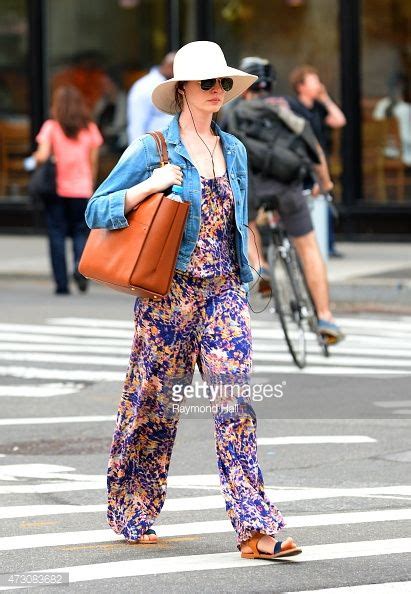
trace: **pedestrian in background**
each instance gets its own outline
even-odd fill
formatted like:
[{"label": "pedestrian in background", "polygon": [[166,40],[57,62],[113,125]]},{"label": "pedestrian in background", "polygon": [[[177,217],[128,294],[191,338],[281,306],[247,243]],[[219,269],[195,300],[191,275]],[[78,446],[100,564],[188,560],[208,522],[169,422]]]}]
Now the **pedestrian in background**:
[{"label": "pedestrian in background", "polygon": [[[247,159],[245,147],[233,136],[222,131],[211,118],[226,103],[243,93],[257,77],[227,66],[221,47],[214,43],[201,41],[187,44],[175,55],[174,78],[156,85],[152,97],[157,108],[174,116],[164,134],[171,163],[159,169],[156,145],[151,135],[144,135],[131,145],[89,202],[86,214],[88,226],[114,229],[128,226],[126,214],[152,193],[163,191],[175,184],[183,186],[182,199],[190,202],[190,211],[176,265],[176,270],[169,294],[159,299],[137,299],[135,303],[135,336],[112,444],[108,470],[108,523],[114,531],[123,535],[129,543],[156,544],[157,538],[152,526],[164,504],[170,460],[177,429],[179,410],[170,415],[170,391],[191,383],[197,361],[204,381],[222,388],[222,402],[226,387],[248,385],[251,368],[251,333],[246,291],[242,284],[253,280],[247,257]],[[256,416],[251,404],[238,402],[239,408],[229,412],[220,407],[214,410],[215,438],[221,487],[229,517],[237,536],[237,546],[243,557],[271,559],[301,553],[292,538],[275,542],[274,537],[285,524],[282,515],[265,493],[262,473],[257,459]]]},{"label": "pedestrian in background", "polygon": [[[335,102],[331,99],[325,86],[321,81],[319,75],[318,70],[309,65],[299,66],[292,70],[289,76],[289,80],[296,96],[289,99],[291,109],[297,114],[308,120],[326,156],[330,154],[331,148],[330,128],[338,129],[346,126],[346,119],[342,111]],[[334,217],[332,207],[328,203],[329,241],[329,257],[341,257],[342,254],[336,250],[334,236]]]},{"label": "pedestrian in background", "polygon": [[73,86],[63,86],[56,89],[53,94],[51,108],[51,118],[44,123],[36,138],[39,146],[33,156],[37,165],[44,164],[51,156],[56,164],[56,195],[46,196],[44,198],[46,220],[52,269],[55,282],[55,293],[61,295],[70,294],[66,257],[66,237],[71,237],[72,241],[74,266],[73,277],[80,291],[84,292],[87,288],[87,280],[79,273],[77,268],[88,234],[88,230],[84,216],[88,200],[92,193],[96,177],[98,164],[98,151],[103,139],[97,127],[91,120],[84,100],[79,90]]},{"label": "pedestrian in background", "polygon": [[150,69],[149,73],[135,82],[128,93],[127,102],[127,118],[128,124],[127,128],[128,138],[128,142],[130,143],[143,134],[152,131],[161,130],[169,124],[171,120],[171,116],[159,110],[152,102],[151,96],[154,89],[158,84],[172,77],[173,73],[173,62],[175,54],[171,52],[166,55],[159,66],[154,66]]}]

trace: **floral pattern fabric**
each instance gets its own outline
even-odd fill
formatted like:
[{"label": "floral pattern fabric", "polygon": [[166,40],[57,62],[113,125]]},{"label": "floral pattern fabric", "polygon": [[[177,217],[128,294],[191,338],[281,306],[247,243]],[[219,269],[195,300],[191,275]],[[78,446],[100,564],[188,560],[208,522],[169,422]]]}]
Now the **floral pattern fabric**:
[{"label": "floral pattern fabric", "polygon": [[194,276],[207,277],[239,274],[238,265],[235,252],[234,230],[235,231],[233,194],[227,172],[223,176],[209,179],[201,177],[202,194],[201,205],[201,224],[197,243],[186,271]]},{"label": "floral pattern fabric", "polygon": [[[241,285],[232,252],[233,240],[232,195],[226,175],[218,180],[220,204],[213,212],[209,203],[217,197],[209,180],[202,180],[204,212],[198,245],[193,253],[190,270],[184,272],[176,271],[169,294],[160,300],[137,299],[135,305],[135,333],[109,458],[107,482],[108,496],[108,523],[115,532],[123,534],[128,540],[138,540],[151,526],[161,511],[166,496],[168,471],[180,413],[172,407],[173,386],[191,384],[196,363],[205,382],[248,383],[251,371],[251,338],[250,319],[245,290]],[[256,417],[251,404],[242,403],[234,412],[218,408],[212,412],[215,425],[215,444],[220,482],[227,512],[237,537],[237,546],[257,531],[273,536],[285,526],[284,518],[275,505],[270,502],[265,493],[262,473],[257,460],[256,431]]]}]

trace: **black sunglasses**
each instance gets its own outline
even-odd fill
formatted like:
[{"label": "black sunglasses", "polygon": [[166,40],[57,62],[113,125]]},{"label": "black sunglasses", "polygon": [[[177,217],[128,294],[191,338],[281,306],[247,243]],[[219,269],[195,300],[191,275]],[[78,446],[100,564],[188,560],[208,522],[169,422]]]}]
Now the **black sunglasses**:
[{"label": "black sunglasses", "polygon": [[200,86],[203,91],[208,91],[212,89],[215,85],[217,81],[220,83],[222,89],[226,92],[230,91],[233,86],[233,78],[217,78],[207,79],[199,81]]}]

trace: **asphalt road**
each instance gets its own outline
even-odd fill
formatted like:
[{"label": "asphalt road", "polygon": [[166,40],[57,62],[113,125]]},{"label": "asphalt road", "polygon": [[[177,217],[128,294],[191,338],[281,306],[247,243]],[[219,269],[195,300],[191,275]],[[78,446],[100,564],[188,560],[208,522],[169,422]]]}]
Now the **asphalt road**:
[{"label": "asphalt road", "polygon": [[[46,570],[70,573],[70,591],[117,592],[264,592],[277,593],[313,591],[368,593],[409,592],[411,495],[409,464],[411,460],[411,337],[411,316],[345,314],[341,321],[348,336],[326,361],[312,341],[306,370],[299,371],[291,364],[278,326],[267,311],[253,317],[255,384],[281,385],[284,396],[254,403],[258,419],[259,458],[269,496],[285,516],[287,524],[279,538],[291,536],[303,547],[303,553],[287,561],[265,562],[240,559],[219,489],[213,439],[213,422],[209,415],[181,418],[171,464],[166,504],[156,524],[160,540],[158,546],[128,546],[106,526],[105,513],[105,476],[108,455],[132,333],[132,299],[94,287],[88,295],[53,296],[46,281],[0,281],[0,574]],[[36,591],[51,591],[44,584]]]}]

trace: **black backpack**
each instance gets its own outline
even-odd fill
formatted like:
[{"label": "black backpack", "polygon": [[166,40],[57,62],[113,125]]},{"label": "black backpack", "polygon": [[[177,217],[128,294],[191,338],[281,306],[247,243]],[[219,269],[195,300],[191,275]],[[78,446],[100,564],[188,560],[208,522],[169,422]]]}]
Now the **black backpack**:
[{"label": "black backpack", "polygon": [[248,101],[244,100],[237,102],[227,114],[227,127],[228,131],[238,137],[246,146],[251,172],[286,183],[304,179],[312,173],[313,165],[320,163],[317,148],[318,143],[308,122],[297,116],[290,111],[263,99],[256,99]]}]

